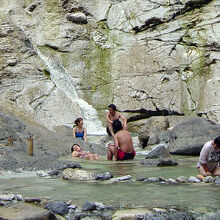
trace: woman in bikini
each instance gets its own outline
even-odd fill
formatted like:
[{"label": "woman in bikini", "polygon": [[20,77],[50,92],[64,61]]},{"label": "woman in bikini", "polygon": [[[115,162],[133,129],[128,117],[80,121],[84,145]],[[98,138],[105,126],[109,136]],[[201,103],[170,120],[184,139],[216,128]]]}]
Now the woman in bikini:
[{"label": "woman in bikini", "polygon": [[73,137],[86,141],[87,141],[87,131],[85,127],[83,127],[83,118],[77,118],[75,121],[76,126],[73,129]]},{"label": "woman in bikini", "polygon": [[86,152],[87,151],[82,151],[81,147],[79,145],[75,144],[73,144],[73,146],[71,148],[72,153],[72,157],[79,157],[83,159],[94,160],[98,160],[99,158],[100,157],[96,154],[93,154],[88,151]]}]

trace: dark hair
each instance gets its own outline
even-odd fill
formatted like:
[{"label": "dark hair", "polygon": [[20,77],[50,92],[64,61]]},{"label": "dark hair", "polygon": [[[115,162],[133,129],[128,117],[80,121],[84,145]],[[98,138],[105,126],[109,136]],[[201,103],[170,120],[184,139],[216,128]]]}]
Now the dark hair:
[{"label": "dark hair", "polygon": [[82,118],[78,118],[75,120],[75,124],[78,125],[78,123],[82,120],[84,119]]},{"label": "dark hair", "polygon": [[107,107],[110,108],[112,108],[115,112],[116,110],[116,105],[112,104],[111,104]]},{"label": "dark hair", "polygon": [[122,122],[121,124],[120,120],[116,119],[118,120],[114,120],[112,125],[113,129],[113,132],[116,133],[121,130],[123,129]]},{"label": "dark hair", "polygon": [[73,149],[75,145],[79,146],[79,147],[81,146],[77,144],[73,144],[71,148],[71,152],[73,152],[75,150]]},{"label": "dark hair", "polygon": [[220,136],[216,137],[214,140],[214,145],[215,143],[218,147],[219,149],[220,147]]}]

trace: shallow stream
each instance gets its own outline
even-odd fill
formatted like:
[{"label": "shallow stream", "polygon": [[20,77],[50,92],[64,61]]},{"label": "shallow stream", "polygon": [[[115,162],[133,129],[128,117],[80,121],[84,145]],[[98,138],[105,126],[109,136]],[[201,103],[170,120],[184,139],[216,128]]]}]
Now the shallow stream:
[{"label": "shallow stream", "polygon": [[[121,207],[155,207],[176,206],[187,207],[192,210],[203,212],[220,207],[220,186],[218,185],[203,183],[191,183],[174,185],[170,184],[148,183],[131,181],[120,183],[107,184],[99,181],[91,182],[76,182],[53,178],[49,179],[37,176],[35,172],[12,173],[8,172],[0,175],[0,194],[11,193],[17,193],[21,194],[25,197],[36,197],[66,201],[71,200],[76,204],[80,205],[85,201],[91,201],[102,202],[105,204],[116,204]],[[97,161],[89,161],[77,158],[76,161],[80,163],[83,169],[90,170],[99,173],[110,171],[116,177],[127,175],[131,175],[133,180],[138,177],[154,177],[175,178],[182,176],[192,176],[197,174],[196,164],[198,157],[192,157],[174,156],[173,159],[177,161],[180,165],[169,167],[148,167],[141,165],[140,161],[145,157],[138,155],[133,162],[115,162],[107,161],[104,157]]]}]

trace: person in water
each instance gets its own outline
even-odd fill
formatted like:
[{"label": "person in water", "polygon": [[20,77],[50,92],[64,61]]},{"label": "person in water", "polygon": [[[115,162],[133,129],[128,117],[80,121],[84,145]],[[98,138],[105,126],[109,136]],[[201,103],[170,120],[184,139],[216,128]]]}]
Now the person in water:
[{"label": "person in water", "polygon": [[86,141],[87,141],[87,131],[85,127],[83,127],[83,118],[77,118],[75,121],[76,126],[73,129],[73,137]]},{"label": "person in water", "polygon": [[114,156],[114,160],[123,160],[132,159],[134,158],[136,153],[135,152],[133,146],[132,138],[131,138],[130,134],[127,129],[124,129],[120,121],[118,120],[114,120],[112,126],[113,124],[114,137],[114,144],[110,144],[108,145],[107,158],[108,160],[112,160]]},{"label": "person in water", "polygon": [[77,144],[73,144],[72,148],[71,146],[72,157],[79,157],[84,159],[93,160],[98,160],[99,158],[100,157],[96,154],[93,154],[88,151],[86,152],[87,151],[82,151],[82,148]]},{"label": "person in water", "polygon": [[206,143],[204,145],[200,153],[199,161],[198,164],[197,164],[200,175],[197,175],[197,178],[202,179],[206,176],[220,176],[220,135],[213,140],[209,141]]},{"label": "person in water", "polygon": [[116,111],[116,106],[113,104],[111,104],[108,106],[109,110],[106,114],[106,118],[107,126],[106,130],[109,135],[112,136],[110,135],[114,136],[113,128],[112,125],[114,121],[119,119],[121,118],[123,122],[123,128],[126,129],[127,129],[127,121],[125,117],[123,115]]}]

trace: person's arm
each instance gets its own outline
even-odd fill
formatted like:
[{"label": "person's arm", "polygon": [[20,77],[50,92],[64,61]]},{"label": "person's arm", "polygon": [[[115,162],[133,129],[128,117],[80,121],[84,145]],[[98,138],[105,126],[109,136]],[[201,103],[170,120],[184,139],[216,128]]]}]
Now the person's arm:
[{"label": "person's arm", "polygon": [[126,129],[127,129],[127,119],[120,113],[119,112],[119,117],[122,119],[123,123],[123,128]]},{"label": "person's arm", "polygon": [[214,175],[210,172],[209,172],[207,164],[202,164],[202,166],[205,172],[205,176],[207,176]]},{"label": "person's arm", "polygon": [[75,138],[76,137],[75,134],[75,126],[73,129],[73,137]]},{"label": "person's arm", "polygon": [[77,151],[73,151],[72,153],[72,157],[79,157],[79,153]]},{"label": "person's arm", "polygon": [[107,112],[106,115],[106,120],[108,124],[112,124],[113,122],[114,121],[110,120],[109,116],[109,112]]},{"label": "person's arm", "polygon": [[84,129],[84,137],[83,135],[84,141],[87,141],[87,131],[85,127]]},{"label": "person's arm", "polygon": [[117,159],[118,152],[119,142],[117,136],[114,136],[114,156],[113,154],[114,158],[114,161],[118,160]]}]

